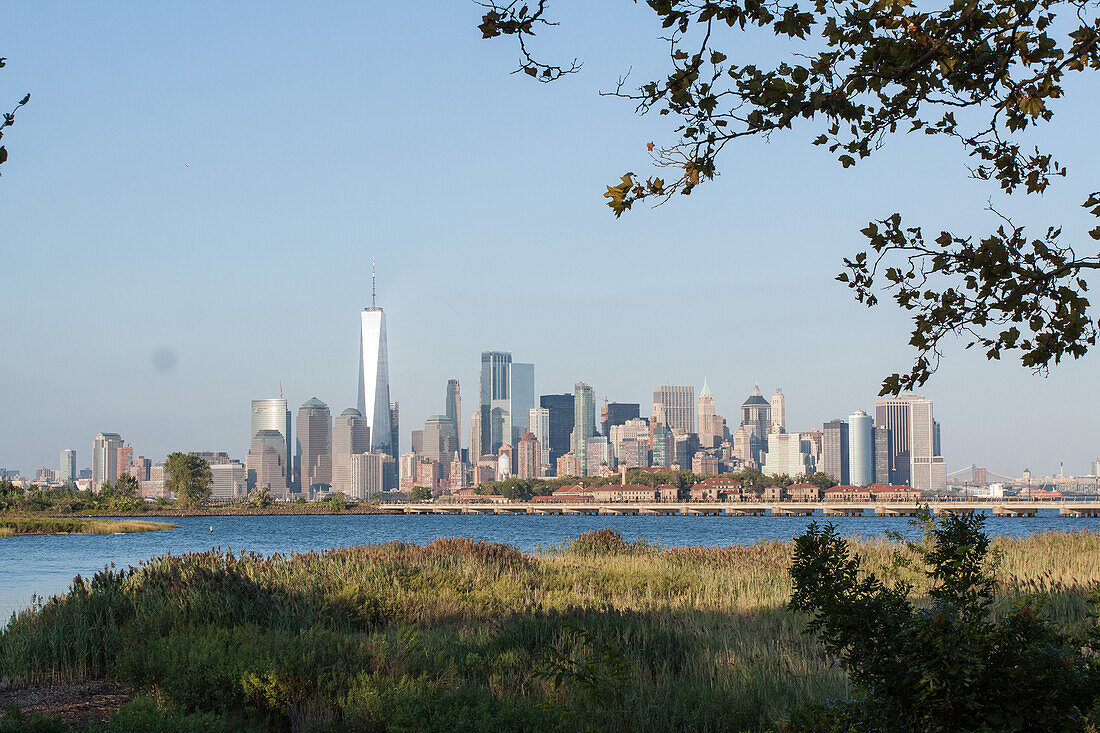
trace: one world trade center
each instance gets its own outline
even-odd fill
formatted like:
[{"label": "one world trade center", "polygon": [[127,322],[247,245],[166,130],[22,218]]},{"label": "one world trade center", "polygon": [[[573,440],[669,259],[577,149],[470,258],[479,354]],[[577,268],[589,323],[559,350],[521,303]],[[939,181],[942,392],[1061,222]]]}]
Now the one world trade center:
[{"label": "one world trade center", "polygon": [[361,312],[361,337],[358,394],[358,408],[369,428],[370,450],[375,451],[380,450],[393,455],[392,442],[386,325],[383,309],[376,305],[373,267],[372,263],[372,305]]}]

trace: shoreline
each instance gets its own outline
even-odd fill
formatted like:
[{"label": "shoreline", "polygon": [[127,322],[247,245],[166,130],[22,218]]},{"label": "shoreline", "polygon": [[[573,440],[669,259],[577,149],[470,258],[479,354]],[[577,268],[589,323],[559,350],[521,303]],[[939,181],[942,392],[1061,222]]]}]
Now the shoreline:
[{"label": "shoreline", "polygon": [[23,536],[128,534],[175,529],[180,527],[172,523],[133,519],[118,519],[102,517],[92,517],[70,516],[64,517],[42,516],[20,516],[9,515],[0,517],[0,538],[9,538]]}]

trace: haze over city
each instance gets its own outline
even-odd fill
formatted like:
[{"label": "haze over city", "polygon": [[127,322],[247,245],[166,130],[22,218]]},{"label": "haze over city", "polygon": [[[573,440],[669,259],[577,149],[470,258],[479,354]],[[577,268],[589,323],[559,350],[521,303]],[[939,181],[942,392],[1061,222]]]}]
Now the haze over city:
[{"label": "haze over city", "polygon": [[[613,38],[586,32],[576,9],[556,8],[569,33],[545,36],[545,50],[583,60],[584,74],[547,87],[513,75],[514,49],[481,43],[472,23],[478,8],[462,3],[432,5],[429,28],[423,2],[364,8],[345,2],[266,15],[262,5],[86,8],[14,2],[0,13],[4,26],[25,29],[5,45],[4,98],[35,94],[5,141],[12,153],[0,180],[0,251],[9,295],[0,331],[7,353],[0,366],[5,411],[0,426],[0,466],[28,472],[56,464],[59,449],[76,448],[82,468],[98,431],[118,431],[147,457],[179,450],[225,450],[238,457],[248,450],[251,400],[285,393],[292,409],[314,395],[338,411],[356,404],[358,312],[370,302],[370,258],[378,259],[378,302],[387,310],[391,395],[401,406],[402,442],[442,407],[447,379],[458,378],[473,405],[482,351],[496,348],[535,365],[536,394],[568,392],[581,379],[613,401],[641,403],[645,415],[655,383],[710,385],[718,412],[731,420],[754,384],[785,391],[789,426],[804,431],[873,405],[882,377],[910,366],[909,321],[888,303],[868,311],[834,278],[868,220],[902,209],[913,222],[981,231],[988,189],[966,182],[955,150],[905,138],[848,172],[794,134],[768,144],[745,141],[717,181],[688,196],[614,220],[599,194],[624,171],[646,169],[645,143],[669,135],[660,119],[636,119],[625,102],[597,96],[635,63],[634,48],[657,45],[644,15]],[[922,392],[935,401],[948,471],[974,463],[1002,473],[1086,473],[1097,454],[1097,355],[1056,367],[1048,378],[956,347]],[[1069,113],[1049,144],[1074,146],[1071,174],[1098,169],[1100,146],[1075,125],[1089,116]],[[1018,209],[1036,221],[1078,221],[1079,191],[1070,184]],[[386,70],[398,60],[405,70],[398,80]]]}]

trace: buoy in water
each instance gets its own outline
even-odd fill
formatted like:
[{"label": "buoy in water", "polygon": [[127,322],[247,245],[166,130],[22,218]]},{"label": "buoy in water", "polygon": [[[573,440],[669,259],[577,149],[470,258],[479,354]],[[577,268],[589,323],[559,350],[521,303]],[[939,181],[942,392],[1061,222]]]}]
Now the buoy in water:
[{"label": "buoy in water", "polygon": [[209,530],[212,534],[213,530],[213,528],[214,527],[210,526]]}]

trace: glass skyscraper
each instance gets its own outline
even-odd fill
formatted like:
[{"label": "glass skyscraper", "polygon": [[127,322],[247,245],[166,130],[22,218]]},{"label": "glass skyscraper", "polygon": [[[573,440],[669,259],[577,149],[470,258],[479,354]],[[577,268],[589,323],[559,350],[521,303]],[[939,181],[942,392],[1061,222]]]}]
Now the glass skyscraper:
[{"label": "glass skyscraper", "polygon": [[372,451],[380,450],[392,455],[394,450],[391,428],[392,422],[388,369],[388,356],[385,315],[382,309],[373,304],[372,298],[372,306],[363,310],[361,314],[361,336],[360,363],[357,406],[368,426]]}]

